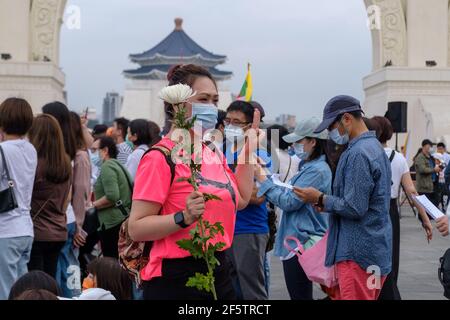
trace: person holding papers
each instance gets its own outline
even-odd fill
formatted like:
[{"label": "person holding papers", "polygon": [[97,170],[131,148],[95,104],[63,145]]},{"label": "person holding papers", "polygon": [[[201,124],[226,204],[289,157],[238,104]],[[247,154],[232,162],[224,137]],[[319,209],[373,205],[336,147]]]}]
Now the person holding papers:
[{"label": "person holding papers", "polygon": [[[415,196],[419,196],[417,192],[411,177],[409,167],[405,158],[402,154],[388,147],[387,142],[393,137],[393,130],[392,125],[387,118],[377,116],[370,119],[375,126],[377,137],[384,149],[386,154],[390,161],[392,174],[390,212],[389,210],[392,226],[392,240],[393,244],[392,267],[392,271],[387,277],[380,294],[378,300],[401,300],[401,296],[397,284],[399,269],[400,247],[400,217],[398,209],[397,200],[400,193],[400,186],[402,186],[410,199],[414,200]],[[428,242],[432,239],[432,226],[424,208],[418,204],[416,204]]]},{"label": "person holding papers", "polygon": [[[265,196],[267,200],[283,210],[281,221],[276,237],[274,254],[282,259],[285,280],[291,300],[313,300],[313,293],[312,283],[308,278],[298,262],[296,255],[288,251],[283,244],[286,236],[293,236],[299,239],[306,250],[311,247],[325,235],[328,227],[328,215],[318,215],[311,204],[306,204],[295,195],[292,189],[280,183],[276,184],[274,180],[268,177],[262,167],[258,167],[255,174],[261,185],[258,192],[258,197]],[[325,151],[326,141],[328,134],[324,132],[315,135],[314,131],[321,122],[316,117],[301,122],[292,134],[284,136],[283,140],[289,143],[294,143],[296,154],[302,161],[302,165],[299,171],[290,181],[291,185],[303,188],[308,187],[313,187],[326,194],[331,194],[332,174]]]}]

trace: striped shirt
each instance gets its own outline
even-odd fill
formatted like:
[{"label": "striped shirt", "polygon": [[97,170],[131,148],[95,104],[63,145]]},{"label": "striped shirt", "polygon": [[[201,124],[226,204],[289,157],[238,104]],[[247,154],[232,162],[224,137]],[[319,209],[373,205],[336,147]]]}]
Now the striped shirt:
[{"label": "striped shirt", "polygon": [[124,166],[126,165],[129,155],[133,152],[132,148],[125,142],[118,144],[117,147],[118,151],[117,160]]}]

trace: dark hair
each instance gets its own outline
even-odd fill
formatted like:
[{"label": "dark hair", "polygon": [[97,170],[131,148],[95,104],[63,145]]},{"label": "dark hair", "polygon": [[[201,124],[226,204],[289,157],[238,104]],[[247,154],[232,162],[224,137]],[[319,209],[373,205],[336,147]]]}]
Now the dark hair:
[{"label": "dark hair", "polygon": [[247,124],[248,123],[252,123],[255,109],[251,104],[245,101],[242,101],[238,100],[233,102],[232,102],[226,111],[229,112],[242,112],[245,116]]},{"label": "dark hair", "polygon": [[348,114],[352,116],[356,119],[359,120],[363,118],[362,112],[360,111],[352,111],[350,112],[346,112],[342,114],[339,115],[334,122],[335,123],[340,121],[345,114]]},{"label": "dark hair", "polygon": [[136,146],[145,145],[149,145],[151,142],[150,130],[149,123],[147,120],[141,119],[137,119],[130,122],[129,126],[131,134],[137,136],[137,140],[132,143]]},{"label": "dark hair", "polygon": [[106,134],[107,129],[108,131],[108,126],[107,126],[104,124],[98,124],[96,125],[95,125],[92,131],[92,134],[96,136]]},{"label": "dark hair", "polygon": [[[193,87],[195,81],[199,78],[205,77],[210,79],[214,84],[217,87],[216,81],[208,70],[200,66],[192,64],[183,65],[179,64],[172,67],[168,72],[167,79],[169,82],[169,86],[180,84],[184,84]],[[174,116],[174,112],[173,107],[171,104],[165,102],[166,125],[167,127],[167,120],[172,120]]]},{"label": "dark hair", "polygon": [[53,116],[46,114],[41,114],[34,119],[33,124],[29,132],[29,138],[30,142],[36,149],[39,160],[45,163],[45,176],[48,181],[58,184],[65,182],[70,179],[72,172],[71,162],[69,156],[65,153],[62,131],[57,121]]},{"label": "dark hair", "polygon": [[217,123],[215,127],[215,129],[219,129],[220,125],[225,126],[224,121],[225,117],[226,119],[226,115],[227,113],[226,112],[222,110],[218,110],[218,118]]},{"label": "dark hair", "polygon": [[421,144],[422,146],[423,147],[427,145],[433,146],[434,144],[431,140],[427,139],[424,139]]},{"label": "dark hair", "polygon": [[49,114],[56,118],[61,128],[63,136],[65,151],[69,156],[71,160],[74,160],[76,155],[77,150],[77,146],[75,134],[72,128],[72,123],[70,114],[69,110],[66,105],[60,102],[53,102],[45,105],[42,109],[44,114]]},{"label": "dark hair", "polygon": [[[267,150],[269,154],[272,154],[271,150],[272,148],[272,144],[274,145],[273,146],[282,150],[287,150],[291,144],[290,144],[286,142],[281,138],[289,134],[289,132],[287,128],[281,125],[273,125],[267,128],[267,136],[266,134],[268,146],[267,144]],[[275,142],[274,140],[276,138],[272,136],[272,130],[278,130],[278,138]]]},{"label": "dark hair", "polygon": [[100,142],[99,149],[109,148],[108,149],[108,154],[110,158],[114,159],[118,158],[117,157],[118,152],[116,144],[113,138],[109,137],[102,137],[100,138]]},{"label": "dark hair", "polygon": [[336,144],[333,140],[329,139],[328,139],[325,144],[325,151],[327,155],[329,165],[333,174],[333,181],[334,179],[337,168],[338,163],[343,152],[348,148],[348,144],[344,145],[340,145]]},{"label": "dark hair", "polygon": [[127,133],[129,124],[130,122],[129,120],[123,117],[114,119],[114,120],[119,130],[120,129],[122,132],[122,137],[125,141]]},{"label": "dark hair", "polygon": [[31,271],[18,279],[12,287],[9,294],[8,300],[14,300],[27,290],[42,289],[46,290],[58,296],[60,295],[60,289],[55,279],[54,279],[46,273],[42,271]]},{"label": "dark hair", "polygon": [[70,113],[71,121],[72,128],[75,136],[76,141],[76,145],[77,151],[80,150],[86,150],[87,148],[83,133],[81,119],[79,115],[75,112],[71,111]]},{"label": "dark hair", "polygon": [[308,158],[307,161],[313,161],[324,155],[326,156],[326,160],[327,162],[330,166],[331,168],[331,163],[328,156],[327,151],[326,144],[327,146],[327,140],[324,140],[316,138],[306,137],[306,139],[310,141],[314,139],[316,142],[316,144]]},{"label": "dark hair", "polygon": [[31,289],[33,290],[28,290],[24,292],[14,299],[15,300],[30,300],[28,301],[35,300],[42,300],[40,301],[46,300],[50,300],[54,301],[55,300],[59,300],[56,294],[53,293],[47,290],[41,289]]},{"label": "dark hair", "polygon": [[442,142],[440,142],[437,144],[437,148],[441,148],[439,147],[446,149],[446,145]]},{"label": "dark hair", "polygon": [[390,120],[385,117],[377,116],[376,116],[372,118],[371,119],[372,122],[376,123],[376,128],[378,140],[383,144],[390,140],[391,139],[393,135],[393,131],[394,131],[391,123]]},{"label": "dark hair", "polygon": [[154,122],[152,121],[148,121],[149,127],[149,131],[151,140],[149,146],[150,147],[158,143],[161,139],[161,130],[159,126]]},{"label": "dark hair", "polygon": [[118,300],[132,300],[132,284],[127,272],[122,269],[117,259],[109,257],[101,257],[94,260],[88,264],[87,269],[89,273],[93,274],[96,278],[97,287],[111,292],[112,295]]},{"label": "dark hair", "polygon": [[18,98],[9,98],[4,101],[0,106],[0,128],[7,134],[19,135],[22,136],[27,134],[32,125],[33,119],[33,113],[32,109],[30,105],[26,100]]}]

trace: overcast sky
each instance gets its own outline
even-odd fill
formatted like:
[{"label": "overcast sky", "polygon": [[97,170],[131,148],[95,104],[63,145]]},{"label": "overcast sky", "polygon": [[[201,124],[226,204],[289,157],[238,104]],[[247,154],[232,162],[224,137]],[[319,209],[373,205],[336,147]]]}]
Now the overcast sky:
[{"label": "overcast sky", "polygon": [[128,60],[129,53],[140,53],[154,46],[174,29],[174,18],[179,16],[184,19],[183,27],[189,36],[206,49],[214,53],[228,55],[228,61],[220,69],[234,72],[234,77],[227,83],[233,93],[238,93],[244,80],[247,62],[251,62],[254,82],[254,98],[264,106],[270,119],[281,113],[290,113],[302,117],[314,115],[321,116],[323,107],[327,100],[336,94],[349,94],[363,100],[362,78],[370,73],[372,60],[370,32],[366,26],[365,8],[362,0],[139,0],[69,0],[67,5],[78,5],[81,10],[81,30],[69,30],[65,25],[62,30],[61,49],[61,64],[66,76],[66,87],[71,108],[80,109],[90,105],[100,110],[106,92],[113,90],[123,94],[125,81],[122,75],[122,70],[137,67]]}]

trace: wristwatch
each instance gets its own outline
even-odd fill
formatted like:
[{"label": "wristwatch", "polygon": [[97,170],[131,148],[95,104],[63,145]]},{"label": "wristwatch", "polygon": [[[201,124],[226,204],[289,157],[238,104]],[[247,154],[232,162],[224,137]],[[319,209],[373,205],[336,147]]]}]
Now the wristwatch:
[{"label": "wristwatch", "polygon": [[177,212],[174,216],[175,223],[179,226],[184,229],[188,227],[189,227],[189,225],[185,223],[185,221],[183,212]]}]

